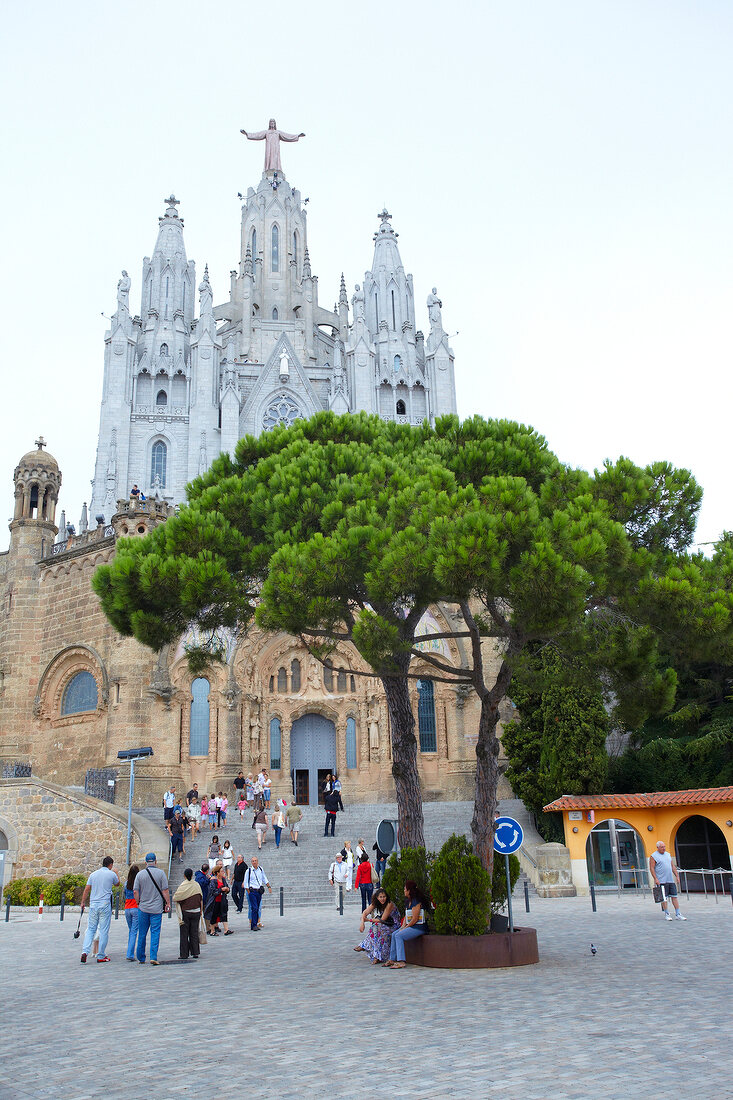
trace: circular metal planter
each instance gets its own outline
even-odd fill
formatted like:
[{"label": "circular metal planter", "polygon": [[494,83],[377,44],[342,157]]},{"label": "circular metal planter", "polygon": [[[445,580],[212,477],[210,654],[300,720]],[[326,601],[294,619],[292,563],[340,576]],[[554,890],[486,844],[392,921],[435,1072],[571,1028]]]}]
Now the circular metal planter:
[{"label": "circular metal planter", "polygon": [[406,961],[410,964],[437,968],[468,969],[512,967],[539,963],[537,935],[535,928],[516,928],[513,933],[496,933],[477,936],[445,936],[428,934],[405,943]]}]

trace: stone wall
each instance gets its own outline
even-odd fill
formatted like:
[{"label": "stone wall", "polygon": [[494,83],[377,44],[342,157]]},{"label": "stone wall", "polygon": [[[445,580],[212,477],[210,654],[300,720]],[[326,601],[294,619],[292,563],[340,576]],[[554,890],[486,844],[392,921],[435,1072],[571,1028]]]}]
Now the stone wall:
[{"label": "stone wall", "polygon": [[[0,828],[8,837],[9,847],[5,879],[41,875],[55,878],[66,873],[88,873],[100,866],[105,855],[111,855],[119,872],[126,871],[127,812],[93,798],[33,778],[0,780]],[[160,862],[167,861],[169,843],[165,831],[133,814],[131,859],[138,862],[149,851],[155,851]]]}]

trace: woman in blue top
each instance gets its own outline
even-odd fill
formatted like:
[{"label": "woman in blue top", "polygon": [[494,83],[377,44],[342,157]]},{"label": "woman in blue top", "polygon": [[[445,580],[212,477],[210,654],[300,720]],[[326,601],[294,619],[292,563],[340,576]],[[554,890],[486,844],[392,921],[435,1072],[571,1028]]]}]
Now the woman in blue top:
[{"label": "woman in blue top", "polygon": [[392,934],[389,960],[382,965],[395,969],[405,968],[405,941],[425,934],[427,930],[425,901],[417,887],[416,883],[411,880],[405,880],[404,893],[407,900],[405,914],[400,929]]}]

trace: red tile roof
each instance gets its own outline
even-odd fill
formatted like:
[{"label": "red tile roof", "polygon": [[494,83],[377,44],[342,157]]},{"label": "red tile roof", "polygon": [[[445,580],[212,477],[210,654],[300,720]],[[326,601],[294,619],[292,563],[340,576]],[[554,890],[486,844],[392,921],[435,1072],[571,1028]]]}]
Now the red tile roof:
[{"label": "red tile roof", "polygon": [[580,809],[642,808],[683,805],[699,805],[712,803],[733,802],[733,785],[727,787],[664,792],[629,794],[564,795],[544,807],[544,812]]}]

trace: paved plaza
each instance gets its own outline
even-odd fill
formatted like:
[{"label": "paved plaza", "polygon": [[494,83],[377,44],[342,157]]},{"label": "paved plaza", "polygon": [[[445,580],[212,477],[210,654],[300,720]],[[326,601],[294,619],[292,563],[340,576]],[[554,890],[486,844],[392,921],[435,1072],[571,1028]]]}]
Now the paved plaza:
[{"label": "paved plaza", "polygon": [[263,932],[251,934],[244,916],[231,918],[236,935],[207,942],[199,962],[178,963],[178,921],[164,918],[159,968],[125,962],[126,923],[113,920],[108,965],[79,964],[80,943],[71,938],[78,918],[18,912],[0,927],[0,989],[3,1023],[0,1039],[0,1097],[4,1100],[129,1098],[296,1097],[361,1098],[473,1097],[494,1100],[530,1100],[733,1097],[733,1000],[729,991],[733,911],[729,900],[682,899],[688,921],[667,923],[649,899],[602,896],[595,915],[588,899],[533,900],[530,918],[516,905],[518,921],[538,928],[540,965],[496,971],[387,970],[353,952],[359,928],[353,911],[343,918],[329,909],[290,909],[281,919],[274,899],[265,898]]}]

